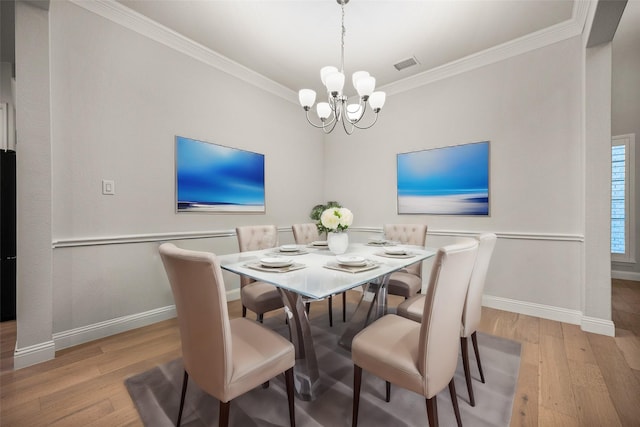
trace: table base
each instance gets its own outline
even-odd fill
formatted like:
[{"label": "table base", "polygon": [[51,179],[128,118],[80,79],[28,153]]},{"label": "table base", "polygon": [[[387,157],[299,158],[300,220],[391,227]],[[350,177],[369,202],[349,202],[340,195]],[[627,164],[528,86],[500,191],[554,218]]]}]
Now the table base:
[{"label": "table base", "polygon": [[353,315],[352,316],[346,329],[339,341],[339,345],[348,350],[351,351],[352,340],[357,334],[369,324],[386,314],[387,310],[387,287],[390,275],[385,275],[377,281],[368,283],[364,285],[363,295]]},{"label": "table base", "polygon": [[294,368],[294,376],[295,394],[302,400],[307,401],[314,400],[316,396],[316,390],[320,384],[318,364],[309,322],[305,306],[300,295],[296,293],[280,288],[278,288],[284,304],[290,333],[290,339],[295,348],[295,356],[296,360]]}]

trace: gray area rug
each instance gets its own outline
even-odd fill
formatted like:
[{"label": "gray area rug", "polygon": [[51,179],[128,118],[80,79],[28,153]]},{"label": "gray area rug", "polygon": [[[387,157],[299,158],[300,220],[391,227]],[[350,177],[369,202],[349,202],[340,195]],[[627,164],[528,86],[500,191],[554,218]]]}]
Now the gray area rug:
[{"label": "gray area rug", "polygon": [[[478,333],[478,339],[486,383],[481,384],[472,349],[470,345],[472,375],[476,406],[470,407],[461,359],[459,361],[455,381],[462,421],[464,426],[509,426],[520,363],[520,343],[494,336]],[[328,325],[328,320],[326,316],[312,319],[312,330],[320,371],[321,384],[318,399],[309,403],[296,398],[296,426],[350,426],[352,417],[353,381],[353,366],[349,352],[337,345],[338,339],[344,328],[344,323],[338,318],[331,329]],[[126,379],[125,384],[145,426],[161,427],[175,425],[178,412],[183,372],[181,358]],[[359,426],[428,426],[424,397],[392,385],[390,404],[384,401],[385,385],[382,380],[363,371],[359,418]],[[232,401],[230,413],[230,426],[289,426],[287,403],[283,374],[270,382],[270,388],[259,387]],[[199,389],[194,382],[190,380],[185,403],[182,426],[217,426],[219,402]],[[447,387],[437,397],[440,426],[456,426],[456,423]],[[280,318],[272,318],[265,321],[265,325],[288,337],[288,330]]]}]

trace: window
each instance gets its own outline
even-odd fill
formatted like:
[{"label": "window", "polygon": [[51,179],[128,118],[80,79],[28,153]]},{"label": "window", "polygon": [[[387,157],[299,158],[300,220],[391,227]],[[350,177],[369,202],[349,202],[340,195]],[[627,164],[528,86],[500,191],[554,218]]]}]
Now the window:
[{"label": "window", "polygon": [[612,137],[611,213],[611,247],[612,261],[634,263],[635,259],[635,164],[635,133]]}]

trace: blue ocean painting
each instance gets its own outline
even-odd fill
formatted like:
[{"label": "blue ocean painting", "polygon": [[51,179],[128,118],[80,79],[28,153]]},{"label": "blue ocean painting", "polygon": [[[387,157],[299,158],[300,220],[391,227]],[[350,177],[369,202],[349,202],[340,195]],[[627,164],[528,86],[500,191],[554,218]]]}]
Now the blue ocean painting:
[{"label": "blue ocean painting", "polygon": [[176,136],[176,183],[177,211],[253,212],[265,212],[265,185],[264,172],[265,168],[264,155],[183,137]]},{"label": "blue ocean painting", "polygon": [[398,214],[485,215],[489,215],[489,141],[399,154],[397,154],[397,180]]}]

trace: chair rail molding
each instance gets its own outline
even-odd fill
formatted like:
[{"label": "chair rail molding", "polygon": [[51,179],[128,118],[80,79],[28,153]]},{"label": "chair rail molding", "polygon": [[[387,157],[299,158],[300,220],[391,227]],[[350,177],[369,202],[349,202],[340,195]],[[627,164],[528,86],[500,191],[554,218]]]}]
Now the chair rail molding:
[{"label": "chair rail molding", "polygon": [[[143,243],[180,240],[236,237],[235,229],[226,230],[214,230],[192,231],[157,233],[133,234],[106,236],[60,238],[52,240],[52,248],[55,249],[88,246]],[[542,240],[555,241],[584,242],[584,236],[579,234],[544,233],[522,232],[496,232],[497,238],[521,240]],[[429,229],[426,235],[456,237],[473,237],[484,230],[475,231],[469,230],[433,230]],[[378,226],[349,227],[349,232],[362,233],[382,233],[382,227]],[[291,233],[291,226],[278,226],[278,233]]]}]

